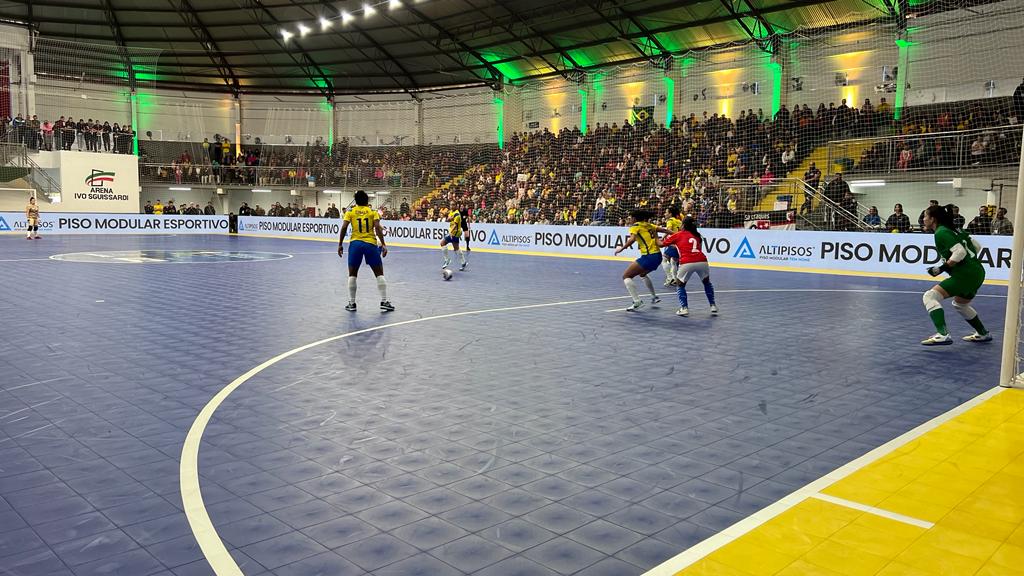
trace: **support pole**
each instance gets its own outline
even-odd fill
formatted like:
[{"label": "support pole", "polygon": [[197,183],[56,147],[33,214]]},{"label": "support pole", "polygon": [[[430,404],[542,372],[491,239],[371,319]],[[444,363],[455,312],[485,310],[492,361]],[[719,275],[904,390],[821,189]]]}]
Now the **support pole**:
[{"label": "support pole", "polygon": [[1008,287],[1008,292],[1004,324],[1001,367],[999,385],[1006,387],[1019,387],[1016,361],[1019,345],[1022,272],[1024,268],[1024,211],[1024,131],[1022,131],[1022,153],[1018,168],[1017,194],[1015,204],[1015,221],[1017,225],[1014,229]]}]

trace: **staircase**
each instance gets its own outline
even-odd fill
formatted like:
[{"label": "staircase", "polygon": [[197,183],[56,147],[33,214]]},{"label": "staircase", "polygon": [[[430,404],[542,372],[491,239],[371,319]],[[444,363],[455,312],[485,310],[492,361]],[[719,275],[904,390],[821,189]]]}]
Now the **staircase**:
[{"label": "staircase", "polygon": [[[863,153],[874,145],[874,141],[866,141],[859,140],[837,145],[833,143],[831,150],[832,154],[839,157],[832,158],[833,162],[829,165],[830,146],[826,144],[815,148],[795,169],[790,172],[790,177],[801,179],[813,162],[823,175],[822,184],[824,184],[825,177],[836,172],[846,172],[845,159],[849,158],[854,162],[858,161]],[[767,194],[761,200],[756,209],[760,211],[773,210],[776,195]],[[793,195],[793,199],[789,208],[798,208],[803,205],[805,195],[802,190],[797,190]],[[842,152],[837,156],[836,151]],[[815,208],[818,202],[814,201]]]},{"label": "staircase", "polygon": [[58,183],[33,161],[24,145],[20,144],[1,144],[0,149],[0,183],[6,182],[16,189],[35,189],[38,200],[51,203],[55,200],[59,200],[60,188]]},{"label": "staircase", "polygon": [[478,164],[470,167],[460,174],[454,177],[438,187],[431,190],[431,191],[419,198],[418,203],[424,206],[428,204],[435,198],[452,187],[462,182],[470,176],[486,168],[485,164]]}]

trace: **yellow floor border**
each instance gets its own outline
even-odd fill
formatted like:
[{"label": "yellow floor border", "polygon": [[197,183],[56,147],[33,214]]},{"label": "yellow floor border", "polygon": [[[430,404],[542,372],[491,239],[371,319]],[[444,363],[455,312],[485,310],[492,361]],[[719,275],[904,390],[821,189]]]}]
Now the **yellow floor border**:
[{"label": "yellow floor border", "polygon": [[[730,269],[741,269],[833,275],[858,277],[934,281],[932,277],[925,274],[875,273],[818,268],[810,268],[747,264],[724,263],[711,261],[711,267]],[[471,252],[492,253],[514,255],[596,260],[628,262],[636,259],[631,256],[561,254],[531,251],[483,248],[473,248]],[[329,238],[296,237],[280,235],[252,234],[239,233],[231,236],[293,240],[298,240],[336,243],[337,239]],[[431,250],[439,249],[439,246],[425,246],[421,245],[389,242],[388,247],[414,248]],[[985,280],[986,285],[1007,286],[1008,280]]]},{"label": "yellow floor border", "polygon": [[1024,391],[994,388],[868,453],[647,572],[646,576],[697,576],[930,575],[1024,575],[1024,441]]}]

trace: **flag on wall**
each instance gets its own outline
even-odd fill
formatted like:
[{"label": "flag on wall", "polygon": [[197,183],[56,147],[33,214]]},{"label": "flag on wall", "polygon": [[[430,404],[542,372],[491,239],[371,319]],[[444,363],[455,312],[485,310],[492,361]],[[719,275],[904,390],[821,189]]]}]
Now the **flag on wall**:
[{"label": "flag on wall", "polygon": [[654,114],[654,106],[634,106],[630,113],[630,123],[639,128],[648,128],[653,120]]}]

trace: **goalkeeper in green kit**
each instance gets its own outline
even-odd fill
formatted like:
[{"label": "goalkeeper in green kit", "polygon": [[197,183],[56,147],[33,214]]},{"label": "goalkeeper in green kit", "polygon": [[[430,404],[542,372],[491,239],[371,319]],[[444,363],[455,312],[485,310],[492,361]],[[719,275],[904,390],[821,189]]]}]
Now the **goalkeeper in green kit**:
[{"label": "goalkeeper in green kit", "polygon": [[942,264],[928,268],[928,273],[934,277],[946,271],[948,277],[924,293],[923,302],[938,332],[920,343],[927,346],[950,345],[953,341],[947,330],[942,304],[942,300],[952,296],[954,309],[975,329],[975,333],[962,338],[969,342],[989,342],[993,338],[982,323],[976,311],[970,304],[984,282],[985,271],[977,256],[981,246],[964,231],[957,231],[953,223],[953,212],[950,206],[933,205],[926,209],[923,221],[925,230],[934,230],[935,245],[943,260]]}]

